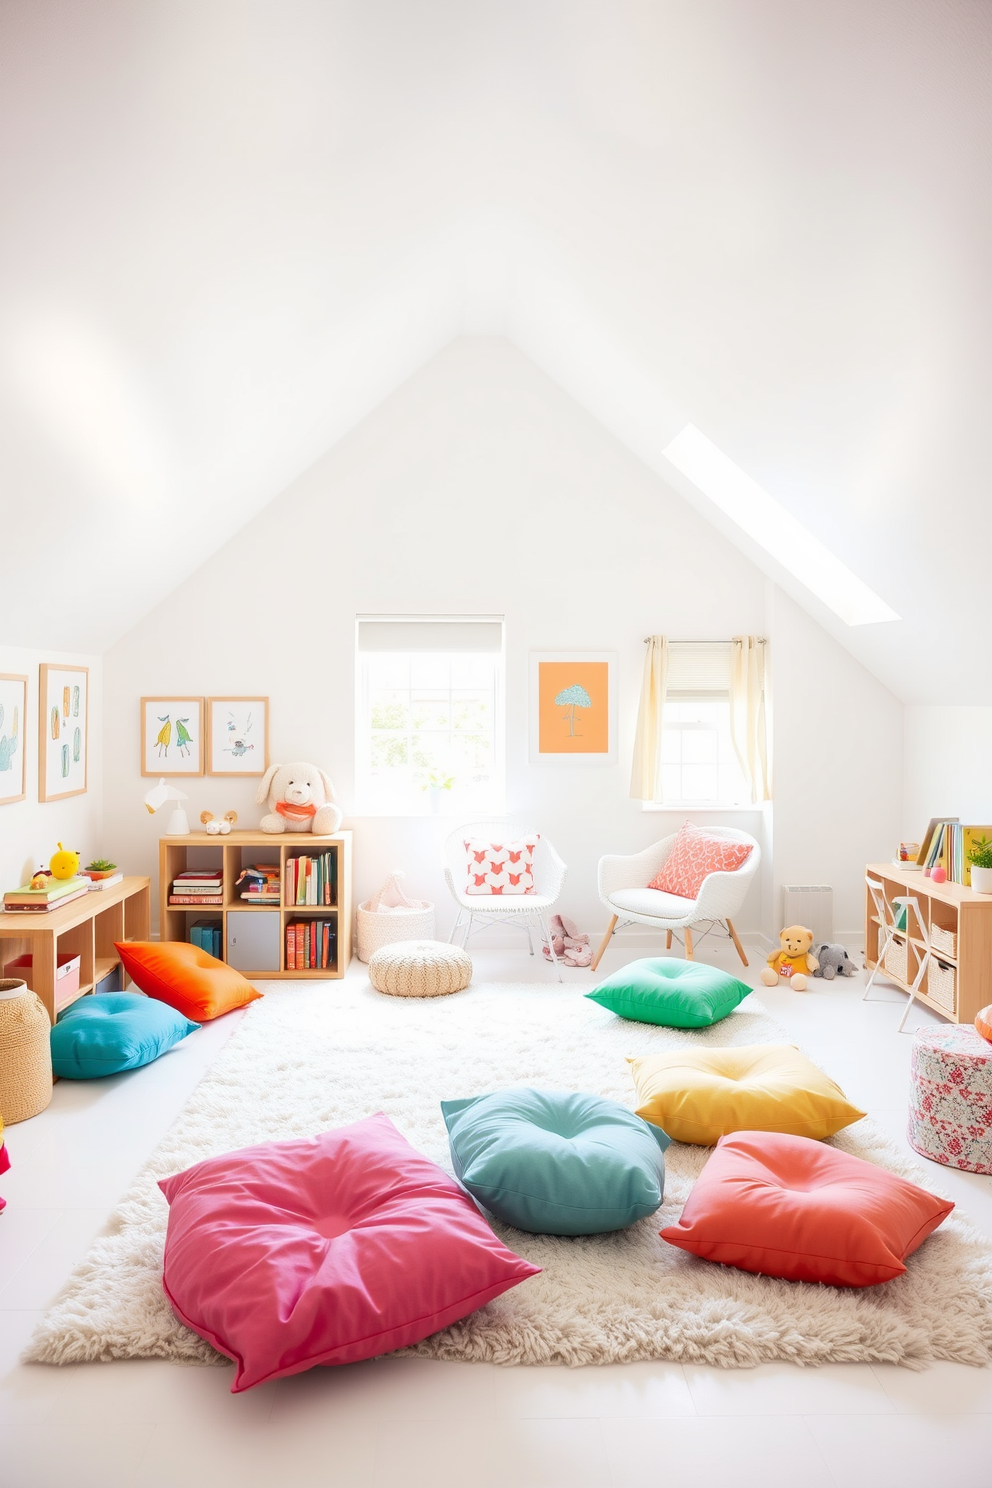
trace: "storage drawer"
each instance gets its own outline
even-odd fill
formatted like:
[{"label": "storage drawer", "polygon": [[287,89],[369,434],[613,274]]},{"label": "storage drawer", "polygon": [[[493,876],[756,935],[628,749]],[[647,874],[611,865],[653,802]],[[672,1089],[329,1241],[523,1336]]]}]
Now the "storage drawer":
[{"label": "storage drawer", "polygon": [[266,911],[257,910],[229,911],[227,917],[227,962],[236,969],[246,972],[280,971],[281,916],[278,910]]}]

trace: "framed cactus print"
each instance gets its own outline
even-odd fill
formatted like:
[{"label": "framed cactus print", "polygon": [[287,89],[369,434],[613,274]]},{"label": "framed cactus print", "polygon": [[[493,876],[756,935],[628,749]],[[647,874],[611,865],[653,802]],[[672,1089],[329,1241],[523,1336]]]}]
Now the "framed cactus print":
[{"label": "framed cactus print", "polygon": [[551,758],[559,763],[570,758],[585,764],[617,763],[615,686],[616,652],[536,653],[531,653],[530,759],[532,763]]},{"label": "framed cactus print", "polygon": [[157,696],[141,698],[141,774],[146,777],[201,776],[204,772],[204,700],[200,697]]},{"label": "framed cactus print", "polygon": [[86,792],[88,781],[88,667],[41,663],[39,671],[39,761],[38,798],[41,802],[57,800]]},{"label": "framed cactus print", "polygon": [[24,799],[26,792],[25,767],[25,726],[28,676],[17,674],[0,674],[0,805]]}]

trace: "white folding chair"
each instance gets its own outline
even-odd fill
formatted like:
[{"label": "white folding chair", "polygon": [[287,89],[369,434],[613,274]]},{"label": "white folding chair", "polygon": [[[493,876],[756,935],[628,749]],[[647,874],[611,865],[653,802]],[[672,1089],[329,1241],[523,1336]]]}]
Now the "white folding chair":
[{"label": "white folding chair", "polygon": [[[878,921],[881,941],[875,965],[868,979],[862,1001],[866,1000],[876,977],[880,971],[885,975],[884,958],[891,943],[900,936],[904,936],[907,943],[907,954],[912,937],[922,942],[922,951],[915,976],[910,986],[906,1005],[897,1030],[903,1032],[914,999],[920,988],[930,960],[933,954],[927,926],[921,912],[919,901],[914,895],[894,896],[891,901],[886,898],[881,882],[866,875],[866,882]],[[916,925],[915,935],[911,928],[910,914],[915,917]],[[899,925],[900,909],[905,912],[904,926]]]}]

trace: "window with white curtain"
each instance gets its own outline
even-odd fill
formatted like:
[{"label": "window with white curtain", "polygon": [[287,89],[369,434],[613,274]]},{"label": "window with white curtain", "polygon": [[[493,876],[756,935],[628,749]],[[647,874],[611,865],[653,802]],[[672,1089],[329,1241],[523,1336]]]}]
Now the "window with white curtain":
[{"label": "window with white curtain", "polygon": [[750,802],[750,793],[734,747],[730,721],[731,642],[683,642],[671,641],[668,647],[668,667],[661,737],[658,804],[669,806],[728,806]]},{"label": "window with white curtain", "polygon": [[357,622],[356,790],[358,814],[395,815],[501,813],[504,808],[503,717],[503,617],[409,617],[363,616]]}]

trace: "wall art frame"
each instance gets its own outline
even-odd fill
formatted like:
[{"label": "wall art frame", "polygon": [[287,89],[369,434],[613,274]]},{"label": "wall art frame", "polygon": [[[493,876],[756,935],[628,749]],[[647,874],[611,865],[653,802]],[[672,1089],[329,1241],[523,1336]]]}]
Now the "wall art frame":
[{"label": "wall art frame", "polygon": [[269,765],[269,697],[224,696],[206,698],[207,746],[205,773],[212,776],[263,776]]},{"label": "wall art frame", "polygon": [[26,753],[25,746],[28,676],[24,674],[0,674],[0,805],[12,803],[26,798]]},{"label": "wall art frame", "polygon": [[39,694],[38,707],[39,729],[38,796],[40,802],[54,801],[85,793],[88,788],[88,693],[89,667],[41,662],[39,669]]},{"label": "wall art frame", "polygon": [[204,775],[205,747],[205,710],[203,697],[143,696],[140,701],[141,719],[141,773],[143,777],[195,777]]},{"label": "wall art frame", "polygon": [[600,764],[615,765],[618,760],[616,679],[618,659],[617,652],[549,652],[530,652],[529,683],[529,756],[531,763],[573,761],[587,765]]}]

